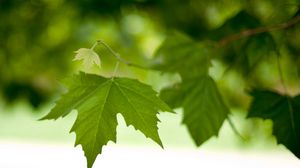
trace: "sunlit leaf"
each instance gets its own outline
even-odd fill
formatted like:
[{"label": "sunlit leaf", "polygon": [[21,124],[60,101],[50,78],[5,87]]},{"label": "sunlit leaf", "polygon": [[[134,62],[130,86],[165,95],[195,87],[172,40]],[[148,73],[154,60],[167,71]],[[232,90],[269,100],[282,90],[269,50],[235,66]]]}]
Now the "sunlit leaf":
[{"label": "sunlit leaf", "polygon": [[99,55],[94,51],[91,49],[85,48],[81,48],[74,52],[76,53],[76,54],[73,60],[75,61],[76,60],[83,60],[83,64],[86,69],[90,69],[94,64],[101,68],[101,63]]},{"label": "sunlit leaf", "polygon": [[161,100],[157,97],[157,94],[150,86],[143,84],[136,80],[125,78],[105,78],[100,76],[82,73],[71,78],[67,83],[69,91],[58,100],[55,107],[42,119],[56,119],[68,115],[75,108],[78,112],[78,116],[71,130],[76,133],[76,141],[75,145],[81,144],[87,159],[88,167],[91,168],[97,156],[102,151],[102,147],[110,141],[116,142],[117,113],[121,113],[125,120],[127,125],[131,125],[136,129],[141,131],[145,136],[150,138],[161,146],[163,146],[157,131],[158,129],[157,124],[158,120],[157,115],[159,110],[164,111],[171,111],[171,109]]}]

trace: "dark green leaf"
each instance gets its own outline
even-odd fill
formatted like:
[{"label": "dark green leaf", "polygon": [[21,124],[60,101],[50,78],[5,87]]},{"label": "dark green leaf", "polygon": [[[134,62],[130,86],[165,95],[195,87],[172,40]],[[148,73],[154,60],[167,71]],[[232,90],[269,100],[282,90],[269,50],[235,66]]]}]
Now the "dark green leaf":
[{"label": "dark green leaf", "polygon": [[282,144],[288,148],[293,154],[300,158],[300,95],[293,97],[288,96],[284,95],[280,95],[280,94],[272,91],[264,90],[254,90],[249,93],[254,98],[251,104],[249,111],[248,117],[250,118],[257,117],[265,119],[271,119],[273,122],[273,134],[276,138],[278,143]]}]

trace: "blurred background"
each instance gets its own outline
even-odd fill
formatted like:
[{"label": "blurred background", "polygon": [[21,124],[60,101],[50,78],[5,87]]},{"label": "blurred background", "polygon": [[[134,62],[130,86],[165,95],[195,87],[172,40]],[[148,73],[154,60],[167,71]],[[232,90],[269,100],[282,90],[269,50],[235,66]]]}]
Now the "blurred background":
[{"label": "blurred background", "polygon": [[[100,38],[126,60],[138,65],[147,67],[151,61],[156,50],[171,31],[178,31],[186,34],[199,41],[204,40],[220,41],[225,37],[244,30],[284,23],[299,15],[299,0],[213,0],[209,1],[193,0],[98,0],[0,0],[0,167],[7,168],[28,167],[85,167],[85,159],[80,147],[72,148],[76,135],[68,133],[76,117],[76,113],[56,121],[37,121],[51,109],[62,90],[59,81],[83,68],[80,62],[73,62],[74,52],[80,48],[90,48]],[[197,150],[185,127],[181,125],[182,113],[180,108],[176,110],[177,114],[160,114],[159,132],[166,150],[161,150],[158,146],[131,127],[126,127],[122,117],[118,115],[118,144],[109,143],[97,160],[94,167],[140,167],[143,163],[145,167],[224,167],[300,167],[300,161],[283,146],[276,144],[275,138],[271,135],[272,125],[271,121],[257,119],[245,120],[250,98],[244,91],[254,85],[283,90],[274,56],[278,50],[281,54],[281,63],[285,81],[292,95],[299,93],[300,55],[300,23],[289,28],[266,33],[231,43],[220,49],[225,57],[214,61],[210,73],[217,80],[225,101],[231,108],[231,118],[242,137],[237,136],[226,121],[221,130],[218,138],[213,137]],[[156,91],[178,80],[177,74],[163,74],[159,72],[120,65],[117,75],[136,78],[152,86]],[[100,55],[103,69],[93,68],[90,72],[108,76],[112,74],[116,59],[102,46],[97,46],[96,51]],[[272,55],[263,60],[268,55]]]}]

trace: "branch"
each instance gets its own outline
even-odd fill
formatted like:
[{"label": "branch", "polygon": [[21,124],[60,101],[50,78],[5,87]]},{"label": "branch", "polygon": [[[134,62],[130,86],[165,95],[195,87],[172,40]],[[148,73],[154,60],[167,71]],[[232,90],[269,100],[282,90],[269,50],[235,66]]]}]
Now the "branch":
[{"label": "branch", "polygon": [[277,30],[286,29],[294,25],[300,21],[300,15],[299,15],[286,22],[282,23],[270,26],[271,27],[262,27],[251,29],[245,30],[240,32],[236,34],[231,35],[223,38],[217,42],[217,46],[220,47],[222,47],[226,45],[231,42],[238,40],[242,38],[251,36],[262,33],[269,32]]}]

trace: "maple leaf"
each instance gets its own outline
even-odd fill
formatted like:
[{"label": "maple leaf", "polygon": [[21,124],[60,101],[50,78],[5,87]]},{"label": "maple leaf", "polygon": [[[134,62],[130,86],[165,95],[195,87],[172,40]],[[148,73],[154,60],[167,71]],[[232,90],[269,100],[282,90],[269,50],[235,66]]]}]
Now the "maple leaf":
[{"label": "maple leaf", "polygon": [[157,131],[158,130],[157,123],[159,121],[156,115],[158,114],[158,110],[165,111],[171,111],[171,109],[161,100],[157,97],[157,94],[150,86],[143,84],[136,80],[125,78],[106,78],[99,76],[81,72],[80,74],[75,76],[66,82],[69,91],[61,97],[56,103],[55,107],[42,119],[56,119],[67,115],[75,108],[78,112],[78,116],[70,132],[76,132],[76,139],[75,146],[81,144],[86,156],[88,167],[91,168],[97,156],[102,151],[102,147],[110,141],[116,142],[117,113],[121,113],[125,120],[127,125],[131,125],[136,129],[141,131],[145,136],[150,138],[161,146],[162,144]]},{"label": "maple leaf", "polygon": [[258,117],[264,119],[271,119],[273,123],[273,134],[276,138],[278,144],[282,144],[288,148],[294,155],[300,158],[300,95],[292,97],[285,95],[281,95],[275,92],[267,90],[261,90],[255,89],[250,92],[250,95],[254,98],[250,106],[249,112],[247,117],[249,118]]},{"label": "maple leaf", "polygon": [[101,61],[99,55],[91,49],[85,48],[81,48],[74,52],[76,53],[76,54],[73,60],[75,61],[76,60],[83,60],[83,64],[86,69],[90,69],[92,65],[94,65],[95,64],[101,68]]},{"label": "maple leaf", "polygon": [[170,88],[167,88],[161,91],[160,97],[168,104],[173,108],[180,107],[182,106],[184,111],[184,115],[182,123],[186,125],[193,139],[197,146],[199,146],[208,139],[213,136],[217,136],[221,127],[229,112],[229,110],[223,101],[222,98],[214,81],[211,77],[207,76],[202,76],[195,79],[185,80],[181,83]]}]

